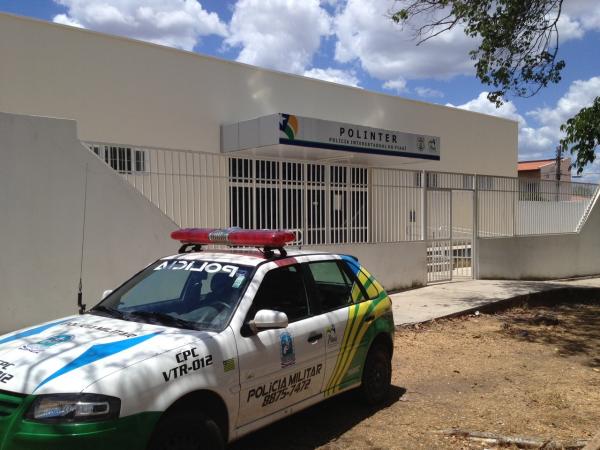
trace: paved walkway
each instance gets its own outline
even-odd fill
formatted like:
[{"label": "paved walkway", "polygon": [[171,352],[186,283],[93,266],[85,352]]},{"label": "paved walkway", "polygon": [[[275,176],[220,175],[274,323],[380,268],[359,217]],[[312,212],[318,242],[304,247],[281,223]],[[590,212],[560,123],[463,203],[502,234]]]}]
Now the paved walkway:
[{"label": "paved walkway", "polygon": [[395,325],[401,325],[424,322],[460,313],[473,311],[485,305],[505,301],[519,297],[547,292],[558,293],[562,290],[583,289],[597,289],[600,296],[600,277],[574,280],[548,281],[477,280],[441,283],[391,295]]}]

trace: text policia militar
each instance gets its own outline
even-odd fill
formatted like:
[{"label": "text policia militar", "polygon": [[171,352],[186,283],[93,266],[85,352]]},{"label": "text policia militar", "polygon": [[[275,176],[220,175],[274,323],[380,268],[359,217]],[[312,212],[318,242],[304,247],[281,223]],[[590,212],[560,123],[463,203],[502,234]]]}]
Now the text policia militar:
[{"label": "text policia militar", "polygon": [[267,384],[260,385],[250,389],[248,393],[247,402],[250,402],[252,398],[263,399],[262,406],[264,407],[289,397],[304,390],[308,389],[311,383],[311,379],[321,373],[322,364],[318,364],[307,368],[296,371],[293,373],[274,380]]}]

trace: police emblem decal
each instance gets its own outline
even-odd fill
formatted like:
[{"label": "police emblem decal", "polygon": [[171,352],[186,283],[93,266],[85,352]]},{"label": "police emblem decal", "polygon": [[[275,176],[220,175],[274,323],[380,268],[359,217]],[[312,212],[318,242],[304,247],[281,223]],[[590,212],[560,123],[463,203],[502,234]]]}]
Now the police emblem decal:
[{"label": "police emblem decal", "polygon": [[326,328],[327,341],[327,345],[333,345],[337,344],[338,341],[336,331],[335,325],[332,324]]},{"label": "police emblem decal", "polygon": [[292,335],[288,332],[284,332],[280,335],[281,355],[281,366],[282,368],[290,366],[295,364],[295,355],[293,339]]},{"label": "police emblem decal", "polygon": [[56,335],[35,343],[27,344],[20,347],[21,350],[25,350],[36,354],[40,353],[53,346],[63,343],[72,341],[74,337],[68,334],[61,335]]}]

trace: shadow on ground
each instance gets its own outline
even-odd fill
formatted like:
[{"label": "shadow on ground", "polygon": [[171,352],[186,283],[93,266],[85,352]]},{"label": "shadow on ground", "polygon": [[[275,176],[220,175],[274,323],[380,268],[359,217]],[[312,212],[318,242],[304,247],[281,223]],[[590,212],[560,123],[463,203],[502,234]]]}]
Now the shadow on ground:
[{"label": "shadow on ground", "polygon": [[600,292],[599,288],[574,287],[567,284],[552,283],[540,281],[512,281],[508,282],[501,280],[486,280],[487,286],[493,285],[497,286],[490,296],[481,295],[479,286],[469,286],[465,287],[453,285],[456,292],[456,298],[452,298],[451,305],[459,304],[466,308],[480,307],[482,311],[492,312],[520,305],[528,305],[533,306],[554,304],[569,301],[575,301],[579,298],[589,299],[594,298],[599,298]]},{"label": "shadow on ground", "polygon": [[558,355],[576,357],[581,360],[582,364],[592,367],[600,368],[600,301],[590,301],[589,302],[567,303],[561,303],[550,306],[540,306],[529,309],[510,311],[503,315],[504,322],[502,332],[516,339],[541,343],[553,346]]},{"label": "shadow on ground", "polygon": [[360,422],[381,410],[392,406],[406,393],[406,389],[392,385],[390,396],[386,403],[377,407],[368,407],[361,402],[356,392],[344,393],[251,434],[228,447],[231,450],[278,450],[283,448],[294,450],[312,449],[330,443]]}]

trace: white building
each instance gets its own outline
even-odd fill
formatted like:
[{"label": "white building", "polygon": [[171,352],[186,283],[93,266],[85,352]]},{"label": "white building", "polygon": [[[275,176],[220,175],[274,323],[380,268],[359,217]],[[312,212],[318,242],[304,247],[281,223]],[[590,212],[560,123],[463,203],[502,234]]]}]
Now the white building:
[{"label": "white building", "polygon": [[[169,242],[167,230],[180,226],[234,226],[295,229],[301,245],[316,245],[356,253],[391,288],[425,283],[443,272],[442,279],[470,262],[480,220],[488,236],[515,236],[518,225],[515,213],[519,187],[505,187],[516,177],[518,124],[514,121],[277,72],[138,41],[0,13],[0,113],[0,161],[1,211],[13,211],[21,220],[0,222],[6,255],[0,263],[0,285],[7,286],[8,304],[18,304],[28,277],[5,263],[27,253],[43,267],[51,267],[59,254],[71,265],[30,287],[29,296],[47,295],[48,286],[57,289],[50,296],[59,314],[70,311],[81,274],[87,301],[92,304],[104,287],[109,287],[176,244]],[[592,192],[570,209],[572,216],[558,231],[574,231],[590,202]],[[24,320],[19,317],[25,306],[13,306],[11,318],[20,323],[38,320],[54,310],[50,306]],[[68,119],[75,122],[35,119],[30,115]],[[50,188],[59,182],[65,185],[55,191]],[[131,184],[122,183],[115,171]]]}]

